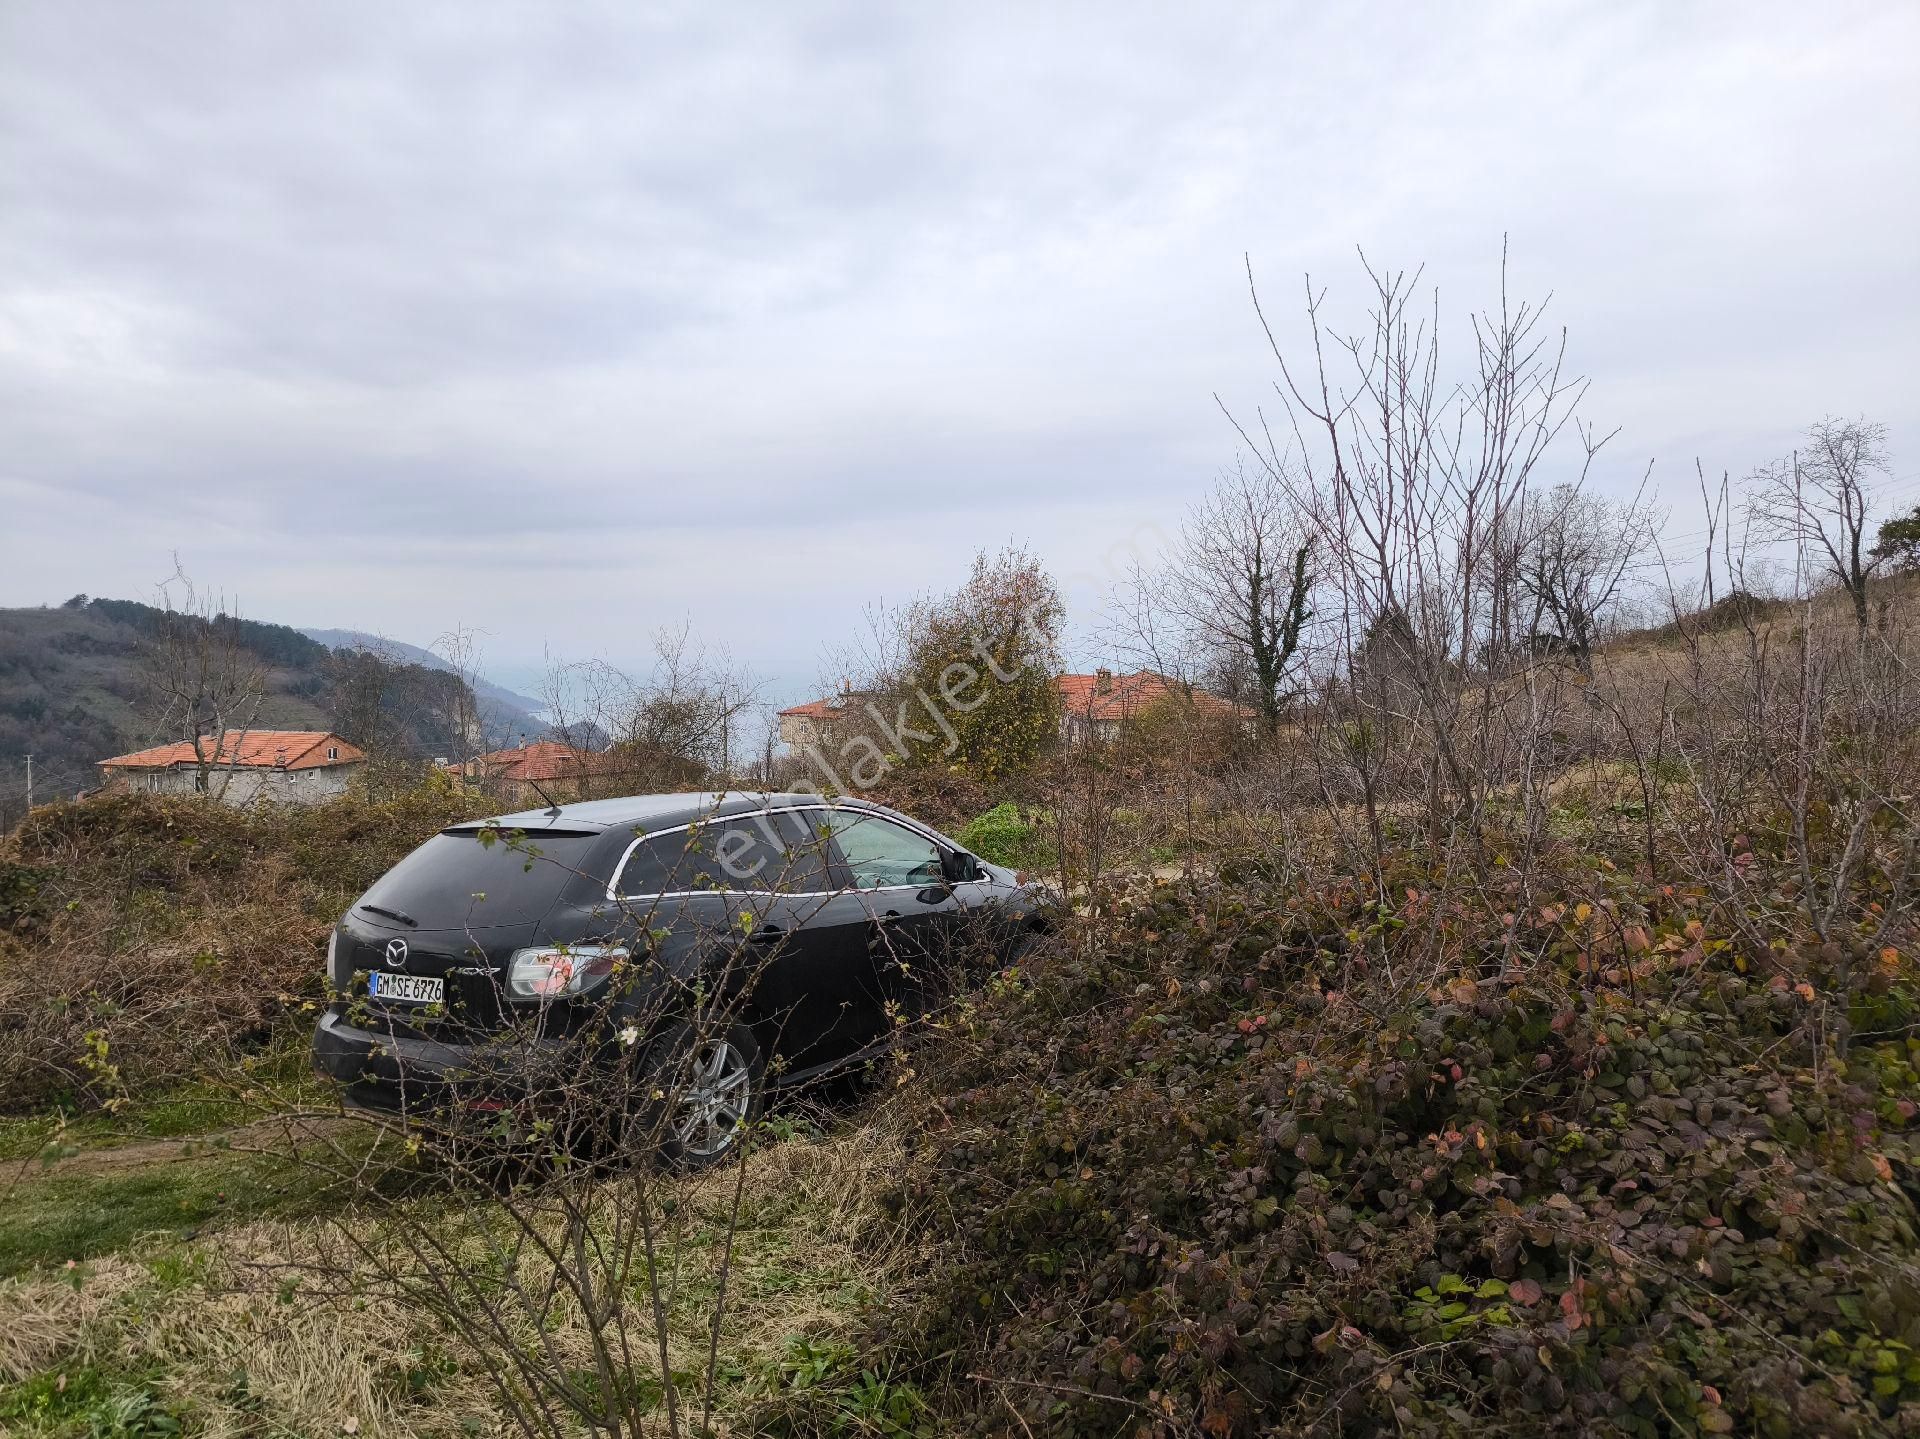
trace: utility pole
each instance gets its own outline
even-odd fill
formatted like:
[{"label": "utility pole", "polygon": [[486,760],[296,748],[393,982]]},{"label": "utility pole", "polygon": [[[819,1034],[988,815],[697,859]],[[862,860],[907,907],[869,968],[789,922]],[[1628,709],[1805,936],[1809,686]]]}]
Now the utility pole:
[{"label": "utility pole", "polygon": [[25,755],[26,771],[26,809],[29,814],[33,806],[33,756],[30,752]]}]

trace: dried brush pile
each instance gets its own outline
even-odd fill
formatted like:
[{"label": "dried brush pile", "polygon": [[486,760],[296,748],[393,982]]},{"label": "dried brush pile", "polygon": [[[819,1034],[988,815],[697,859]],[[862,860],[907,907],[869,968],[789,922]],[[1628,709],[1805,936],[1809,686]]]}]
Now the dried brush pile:
[{"label": "dried brush pile", "polygon": [[473,814],[474,800],[430,783],[394,799],[238,810],[208,800],[129,794],[41,808],[0,844],[0,1112],[32,1110],[56,1101],[84,1107],[207,1074],[304,1026],[300,1005],[319,996],[327,929],[355,894],[435,830]]}]

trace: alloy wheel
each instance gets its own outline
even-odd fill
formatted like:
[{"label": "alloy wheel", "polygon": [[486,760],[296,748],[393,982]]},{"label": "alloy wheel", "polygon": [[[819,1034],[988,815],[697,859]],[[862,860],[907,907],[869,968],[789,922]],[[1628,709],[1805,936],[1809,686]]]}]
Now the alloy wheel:
[{"label": "alloy wheel", "polygon": [[689,1156],[707,1160],[726,1151],[735,1141],[752,1103],[752,1072],[746,1056],[728,1040],[714,1038],[695,1049],[688,1070],[688,1080],[673,1118],[673,1137]]}]

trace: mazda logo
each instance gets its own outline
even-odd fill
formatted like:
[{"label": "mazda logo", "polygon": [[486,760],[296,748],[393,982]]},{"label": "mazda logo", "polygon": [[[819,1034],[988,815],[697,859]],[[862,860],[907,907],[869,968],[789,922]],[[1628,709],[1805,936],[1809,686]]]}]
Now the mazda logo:
[{"label": "mazda logo", "polygon": [[385,946],[385,958],[387,963],[394,968],[404,968],[409,954],[409,947],[403,938],[394,938]]}]

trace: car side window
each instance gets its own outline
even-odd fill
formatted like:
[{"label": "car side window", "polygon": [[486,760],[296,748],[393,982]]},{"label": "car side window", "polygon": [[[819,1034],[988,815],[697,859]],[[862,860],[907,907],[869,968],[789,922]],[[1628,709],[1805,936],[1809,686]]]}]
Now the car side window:
[{"label": "car side window", "polygon": [[907,828],[877,816],[849,810],[824,811],[831,833],[857,889],[922,886],[940,883],[943,877],[940,848],[932,841]]},{"label": "car side window", "polygon": [[691,891],[802,893],[827,889],[827,844],[819,831],[794,814],[763,814],[709,821],[648,838],[633,849],[616,880],[615,892],[623,897]]},{"label": "car side window", "polygon": [[827,843],[819,832],[789,813],[750,815],[691,827],[675,876],[675,889],[765,893],[804,893],[827,889]]}]

